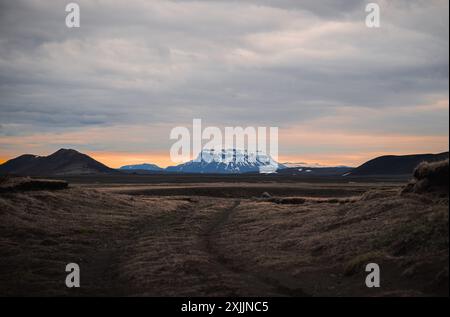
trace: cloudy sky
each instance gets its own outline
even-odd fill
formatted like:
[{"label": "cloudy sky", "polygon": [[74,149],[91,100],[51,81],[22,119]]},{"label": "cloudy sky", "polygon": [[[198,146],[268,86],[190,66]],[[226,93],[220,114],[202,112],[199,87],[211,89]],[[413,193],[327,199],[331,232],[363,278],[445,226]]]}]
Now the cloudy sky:
[{"label": "cloudy sky", "polygon": [[357,165],[380,154],[400,154],[449,151],[449,30],[448,1],[377,0],[381,10],[381,28],[365,27],[365,1],[353,0],[171,0],[131,1],[107,0],[77,1],[81,10],[81,27],[68,29],[65,24],[67,1],[21,0],[10,1],[0,0],[0,162],[23,153],[46,155],[62,147],[80,150],[113,167],[146,161],[170,166],[169,149],[174,141],[169,139],[170,130],[176,126],[191,127],[193,118],[201,118],[204,126],[279,126],[280,161]]}]

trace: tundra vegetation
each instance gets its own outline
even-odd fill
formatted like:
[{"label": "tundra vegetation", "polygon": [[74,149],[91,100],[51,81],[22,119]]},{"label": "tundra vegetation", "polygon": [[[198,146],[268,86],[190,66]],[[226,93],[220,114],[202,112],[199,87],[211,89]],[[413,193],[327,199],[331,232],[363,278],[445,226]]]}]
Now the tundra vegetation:
[{"label": "tundra vegetation", "polygon": [[[188,183],[134,184],[122,185],[101,183],[61,185],[51,182],[28,179],[2,179],[0,201],[0,295],[71,295],[202,296],[422,296],[436,295],[448,296],[448,161],[437,163],[425,163],[418,166],[410,184],[381,182],[343,183],[220,183],[194,184]],[[381,288],[365,287],[365,266],[371,262],[379,264],[381,272]],[[65,285],[67,263],[77,263],[81,271],[81,287],[68,289]],[[447,173],[446,181],[440,176]]]}]

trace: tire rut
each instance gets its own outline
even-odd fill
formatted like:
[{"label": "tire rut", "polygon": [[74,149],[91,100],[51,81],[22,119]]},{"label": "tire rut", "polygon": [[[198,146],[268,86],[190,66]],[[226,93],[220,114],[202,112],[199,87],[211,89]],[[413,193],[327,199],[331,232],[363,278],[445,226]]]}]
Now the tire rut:
[{"label": "tire rut", "polygon": [[[247,284],[253,286],[249,291],[256,291],[262,295],[287,296],[300,297],[311,296],[299,288],[292,288],[288,286],[283,282],[281,277],[276,277],[272,275],[252,272],[245,268],[245,264],[239,263],[235,260],[228,257],[222,253],[216,243],[218,234],[231,217],[232,215],[240,204],[240,200],[236,200],[230,208],[225,208],[211,224],[205,229],[203,237],[204,241],[203,242],[206,251],[214,262],[218,265],[218,270],[226,271]],[[253,294],[236,294],[248,296]],[[270,291],[270,295],[266,293]]]}]

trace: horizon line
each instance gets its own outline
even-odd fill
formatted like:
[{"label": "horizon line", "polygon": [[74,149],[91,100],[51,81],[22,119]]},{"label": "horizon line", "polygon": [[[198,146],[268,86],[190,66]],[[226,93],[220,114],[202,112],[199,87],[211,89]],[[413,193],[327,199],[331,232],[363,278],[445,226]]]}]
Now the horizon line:
[{"label": "horizon line", "polygon": [[[87,155],[95,160],[112,169],[118,169],[124,166],[147,164],[153,164],[164,169],[170,166],[174,166],[191,161],[193,160],[191,159],[181,162],[174,162],[167,159],[170,155],[169,154],[163,155],[166,159],[161,159],[162,155],[152,155],[141,152],[144,155],[138,158],[135,156],[139,156],[140,152],[117,152],[93,151],[82,151],[68,147],[62,147],[46,155],[42,155],[29,153],[25,153],[17,155],[13,155],[9,158],[0,156],[0,165],[23,155],[33,155],[43,157],[51,155],[61,150],[73,150],[79,153]],[[359,163],[355,164],[335,163],[331,163],[328,160],[325,164],[323,159],[311,160],[305,160],[297,159],[287,160],[279,159],[278,164],[300,164],[305,165],[302,167],[315,167],[319,168],[334,167],[344,167],[355,168],[373,159],[384,156],[398,156],[421,155],[435,155],[448,153],[450,149],[445,149],[444,151],[413,153],[403,153],[399,152],[395,153],[384,151],[380,151],[375,155],[370,157],[366,155],[367,159],[363,160]],[[295,157],[299,159],[300,155],[280,155],[279,158],[288,157],[294,158]],[[301,155],[302,157],[309,156],[307,155]],[[119,164],[118,162],[123,162]]]}]

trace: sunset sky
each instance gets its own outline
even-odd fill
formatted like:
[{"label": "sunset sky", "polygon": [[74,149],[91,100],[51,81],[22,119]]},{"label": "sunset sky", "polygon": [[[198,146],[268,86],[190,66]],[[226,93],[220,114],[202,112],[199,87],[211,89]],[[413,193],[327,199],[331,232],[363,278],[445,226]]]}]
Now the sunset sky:
[{"label": "sunset sky", "polygon": [[[75,1],[81,8],[81,27],[68,29],[65,24],[65,5],[71,1],[22,0],[14,1],[0,0],[0,162],[25,153],[47,155],[61,148],[73,148],[90,155],[111,167],[147,162],[165,166],[171,165],[169,150],[174,141],[169,139],[170,130],[177,126],[191,127],[193,118],[201,118],[204,126],[279,127],[279,162],[301,162],[356,166],[376,156],[388,154],[437,153],[449,150],[449,1],[424,1],[294,0],[230,0]],[[369,1],[379,3],[381,10],[381,28],[367,28],[365,6]]]}]

